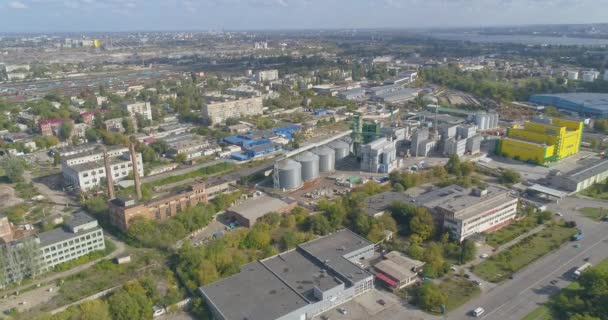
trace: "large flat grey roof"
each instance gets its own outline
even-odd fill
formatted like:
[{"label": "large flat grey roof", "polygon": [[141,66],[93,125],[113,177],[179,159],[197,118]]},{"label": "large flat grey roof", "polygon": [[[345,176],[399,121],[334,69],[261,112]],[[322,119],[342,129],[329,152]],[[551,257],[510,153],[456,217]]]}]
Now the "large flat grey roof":
[{"label": "large flat grey roof", "polygon": [[599,174],[608,171],[608,159],[597,159],[595,160],[586,161],[584,166],[581,167],[568,172],[564,174],[564,178],[566,178],[576,182],[581,182]]},{"label": "large flat grey roof", "polygon": [[539,96],[552,97],[570,101],[570,102],[585,106],[586,107],[592,108],[600,110],[608,111],[608,94],[604,93],[588,93],[580,92],[578,93],[570,93],[548,94],[539,94],[534,96]]},{"label": "large flat grey roof", "polygon": [[265,320],[276,319],[309,304],[306,300],[278,278],[263,265],[259,262],[253,262],[242,267],[241,272],[223,280],[201,287],[200,290],[207,300],[221,312],[226,319],[235,320]]},{"label": "large flat grey roof", "polygon": [[323,291],[334,288],[342,284],[333,273],[326,270],[321,264],[316,264],[310,259],[306,257],[296,249],[261,261],[261,263],[283,280],[288,283],[290,287],[306,298],[309,301],[314,302],[319,300],[314,295],[314,288],[316,287]]},{"label": "large flat grey roof", "polygon": [[389,192],[383,192],[379,194],[367,197],[364,201],[368,208],[368,214],[373,215],[386,210],[389,206],[395,202],[408,202],[409,197],[403,193],[397,192],[387,191]]},{"label": "large flat grey roof", "polygon": [[447,211],[454,212],[457,218],[465,219],[478,213],[496,206],[503,202],[513,200],[511,198],[503,196],[509,193],[509,189],[495,185],[489,185],[487,188],[487,193],[483,195],[473,195],[473,189],[463,187],[459,185],[451,185],[446,187],[433,190],[414,198],[412,202],[418,205],[424,206],[428,208],[441,208]]},{"label": "large flat grey roof", "polygon": [[250,263],[242,267],[240,273],[200,288],[201,292],[209,304],[213,305],[226,319],[235,320],[269,320],[276,319],[302,308],[306,305],[319,301],[314,296],[314,288],[324,291],[343,285],[348,288],[355,282],[372,276],[371,274],[347,260],[344,256],[374,245],[346,228],[326,236],[316,239],[300,245],[295,249],[258,262]]},{"label": "large flat grey roof", "polygon": [[326,236],[304,243],[298,247],[317,259],[325,265],[344,277],[344,281],[357,282],[371,276],[368,272],[343,257],[348,254],[374,244],[355,233],[347,229],[342,229]]},{"label": "large flat grey roof", "polygon": [[229,208],[226,210],[229,211],[234,212],[246,218],[251,221],[254,221],[261,217],[270,212],[279,211],[290,204],[280,199],[266,195],[262,195],[251,199],[246,200],[240,204]]},{"label": "large flat grey roof", "polygon": [[57,243],[74,238],[82,234],[86,234],[97,230],[101,230],[101,228],[97,227],[80,231],[81,232],[74,233],[67,230],[62,227],[48,231],[44,232],[37,235],[40,241],[40,246],[44,246],[51,245]]}]

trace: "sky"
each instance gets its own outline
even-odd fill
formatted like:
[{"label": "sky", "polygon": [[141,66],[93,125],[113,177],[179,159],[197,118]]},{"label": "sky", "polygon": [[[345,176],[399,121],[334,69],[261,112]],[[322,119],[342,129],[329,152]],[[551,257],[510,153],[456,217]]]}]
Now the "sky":
[{"label": "sky", "polygon": [[0,0],[0,32],[107,31],[236,30],[350,28],[368,28],[471,27],[501,25],[591,23],[608,22],[608,0]]}]

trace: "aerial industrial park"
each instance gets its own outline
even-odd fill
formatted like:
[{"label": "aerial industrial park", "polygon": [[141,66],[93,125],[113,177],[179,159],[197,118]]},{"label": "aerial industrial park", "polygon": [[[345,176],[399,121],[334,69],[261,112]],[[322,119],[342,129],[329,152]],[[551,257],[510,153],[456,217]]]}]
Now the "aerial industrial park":
[{"label": "aerial industrial park", "polygon": [[[352,29],[268,31],[0,33],[0,319],[137,319],[272,320],[497,319],[584,320],[607,319],[608,290],[600,285],[608,280],[608,80],[607,45],[588,43],[608,38],[604,24],[435,30]],[[581,40],[569,45],[536,44],[549,38]],[[15,2],[5,8],[27,10],[37,1]]]}]

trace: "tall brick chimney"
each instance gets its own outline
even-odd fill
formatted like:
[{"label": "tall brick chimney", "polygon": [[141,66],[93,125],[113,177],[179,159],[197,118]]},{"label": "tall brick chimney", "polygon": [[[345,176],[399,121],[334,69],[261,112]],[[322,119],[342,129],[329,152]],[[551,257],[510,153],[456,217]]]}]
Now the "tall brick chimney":
[{"label": "tall brick chimney", "polygon": [[131,160],[133,168],[133,172],[135,187],[138,201],[142,199],[142,194],[141,185],[138,168],[137,159],[135,149],[135,144],[131,140],[130,146],[130,150]]},{"label": "tall brick chimney", "polygon": [[113,180],[111,171],[111,167],[110,160],[105,149],[103,153],[105,169],[107,186],[107,192],[109,199],[114,199],[115,197],[114,193]]}]

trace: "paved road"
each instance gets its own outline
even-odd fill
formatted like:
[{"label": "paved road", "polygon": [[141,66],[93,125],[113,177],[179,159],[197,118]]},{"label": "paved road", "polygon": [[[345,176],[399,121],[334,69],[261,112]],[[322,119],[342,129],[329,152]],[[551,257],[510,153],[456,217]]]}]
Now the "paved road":
[{"label": "paved road", "polygon": [[[487,312],[481,317],[485,319],[508,320],[517,320],[521,319],[540,305],[548,300],[550,296],[570,284],[570,272],[575,268],[583,264],[583,259],[591,256],[591,263],[595,264],[608,257],[608,222],[595,222],[581,215],[575,208],[607,206],[607,203],[590,200],[574,198],[562,199],[559,204],[552,204],[547,207],[554,212],[562,212],[567,220],[575,220],[578,226],[586,235],[585,239],[579,241],[581,248],[574,248],[573,243],[567,243],[556,251],[542,258],[515,275],[515,279],[507,281],[485,292],[480,296],[448,314],[448,319],[469,319],[473,317],[466,314],[477,307],[483,307]],[[553,280],[559,280],[554,286],[549,283]]]}]

